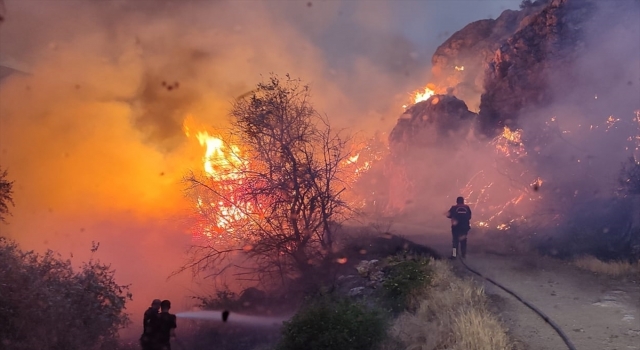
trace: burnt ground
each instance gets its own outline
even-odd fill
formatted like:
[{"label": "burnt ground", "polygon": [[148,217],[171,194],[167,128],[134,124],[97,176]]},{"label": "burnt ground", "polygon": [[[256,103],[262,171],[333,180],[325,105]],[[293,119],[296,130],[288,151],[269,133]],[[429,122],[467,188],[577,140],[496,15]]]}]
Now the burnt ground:
[{"label": "burnt ground", "polygon": [[[478,246],[479,238],[470,235],[467,265],[512,290],[541,310],[559,325],[579,350],[623,350],[640,349],[640,276],[613,278],[581,270],[561,260],[525,253],[515,254],[513,250],[498,252],[498,242],[492,247]],[[550,326],[536,314],[513,297],[468,271],[458,262],[453,262],[455,269],[460,276],[472,278],[483,284],[492,303],[492,307],[500,316],[516,343],[516,350],[552,350],[567,349],[566,345]],[[405,237],[419,243],[433,247],[444,256],[450,255],[449,234],[446,229],[433,227],[405,226],[396,229],[406,233]]]}]

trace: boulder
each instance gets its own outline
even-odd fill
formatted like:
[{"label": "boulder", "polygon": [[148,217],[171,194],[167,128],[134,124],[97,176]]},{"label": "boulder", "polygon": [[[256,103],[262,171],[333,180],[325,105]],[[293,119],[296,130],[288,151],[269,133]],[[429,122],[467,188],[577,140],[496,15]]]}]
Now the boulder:
[{"label": "boulder", "polygon": [[417,103],[406,110],[400,117],[396,125],[391,132],[389,137],[389,141],[392,152],[396,148],[406,146],[414,147],[419,146],[434,146],[446,144],[446,140],[451,139],[452,136],[458,136],[467,133],[476,115],[468,109],[466,103],[452,95],[434,95],[425,101]]}]

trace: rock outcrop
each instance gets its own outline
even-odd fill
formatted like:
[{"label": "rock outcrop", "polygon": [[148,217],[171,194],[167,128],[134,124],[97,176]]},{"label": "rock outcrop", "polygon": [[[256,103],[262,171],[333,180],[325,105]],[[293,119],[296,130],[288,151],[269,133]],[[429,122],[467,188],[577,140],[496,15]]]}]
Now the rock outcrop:
[{"label": "rock outcrop", "polygon": [[511,10],[506,10],[496,19],[490,19],[480,20],[469,24],[459,31],[455,33],[441,45],[437,49],[432,58],[432,77],[436,85],[453,88],[456,95],[467,102],[471,109],[477,111],[480,101],[480,96],[484,90],[484,81],[485,71],[488,65],[494,58],[496,50],[509,38],[524,25],[531,16],[540,12],[544,7],[545,1],[537,1],[519,11]]},{"label": "rock outcrop", "polygon": [[595,6],[592,2],[579,0],[553,0],[540,11],[525,18],[516,32],[500,45],[485,71],[484,92],[481,98],[479,121],[484,132],[490,136],[505,125],[517,125],[517,118],[525,110],[549,103],[553,100],[552,92],[549,88],[549,78],[556,72],[564,72],[580,53],[583,45],[582,38],[582,30],[586,21],[592,17]]},{"label": "rock outcrop", "polygon": [[407,109],[404,114],[400,117],[397,124],[391,132],[389,138],[392,151],[394,147],[408,146],[412,147],[419,146],[433,146],[444,145],[453,136],[460,134],[466,134],[471,126],[476,114],[469,111],[465,102],[452,95],[434,95],[427,100],[416,104]]},{"label": "rock outcrop", "polygon": [[[583,32],[586,23],[593,18],[597,4],[592,0],[542,0],[527,3],[519,10],[506,10],[495,20],[490,19],[473,22],[454,34],[437,49],[432,59],[432,71],[435,84],[460,98],[452,107],[464,103],[479,114],[478,121],[481,131],[488,136],[493,136],[506,125],[514,127],[518,125],[517,118],[525,111],[553,102],[553,91],[549,87],[549,77],[556,76],[560,73],[568,75],[569,67],[584,49]],[[400,119],[390,138],[392,142],[415,138],[416,129],[421,129],[421,125],[437,123],[437,129],[448,128],[457,122],[443,122],[445,115],[436,115],[442,112],[452,117],[448,109],[428,110],[428,119],[418,122],[416,116],[424,107],[419,104],[410,108]],[[455,121],[461,118],[455,115]]]}]

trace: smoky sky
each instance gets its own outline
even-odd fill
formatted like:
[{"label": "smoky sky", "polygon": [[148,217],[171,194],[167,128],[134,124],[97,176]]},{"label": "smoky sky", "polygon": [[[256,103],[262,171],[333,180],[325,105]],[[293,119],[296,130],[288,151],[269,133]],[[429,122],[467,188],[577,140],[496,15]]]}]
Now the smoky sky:
[{"label": "smoky sky", "polygon": [[[559,225],[576,218],[568,217],[573,207],[589,202],[585,215],[598,216],[603,203],[615,197],[622,162],[632,156],[640,160],[640,83],[640,23],[637,19],[640,11],[637,1],[595,2],[594,15],[582,24],[582,36],[568,44],[567,56],[551,58],[543,70],[522,71],[524,75],[541,75],[553,97],[550,103],[530,107],[516,117],[522,140],[506,145],[511,155],[506,158],[493,141],[477,133],[472,126],[455,135],[455,147],[427,147],[410,149],[393,164],[384,169],[389,179],[390,211],[404,210],[409,219],[435,226],[446,233],[448,223],[440,214],[459,194],[467,197],[473,208],[476,222],[491,221],[489,228],[494,230],[499,226],[503,229],[515,220],[526,228],[525,234],[533,234],[537,228]],[[539,178],[543,184],[534,191],[531,186]],[[424,138],[436,137],[427,130]]]},{"label": "smoky sky", "polygon": [[[0,65],[12,69],[0,82],[0,163],[15,183],[15,207],[7,225],[0,226],[1,234],[15,239],[26,249],[54,249],[78,262],[88,259],[92,240],[102,243],[96,257],[113,264],[120,283],[132,285],[134,300],[128,310],[136,315],[154,298],[178,298],[195,293],[187,275],[167,281],[167,276],[184,261],[188,238],[190,203],[184,199],[181,179],[188,170],[201,170],[203,150],[195,139],[186,136],[181,126],[188,116],[204,128],[224,128],[233,99],[249,91],[268,73],[288,74],[310,84],[314,105],[336,126],[366,132],[390,132],[410,92],[429,83],[430,57],[442,40],[471,21],[496,16],[505,8],[516,8],[520,1],[421,1],[409,2],[331,1],[5,1],[4,21],[0,25]],[[177,303],[176,309],[189,305]]]}]

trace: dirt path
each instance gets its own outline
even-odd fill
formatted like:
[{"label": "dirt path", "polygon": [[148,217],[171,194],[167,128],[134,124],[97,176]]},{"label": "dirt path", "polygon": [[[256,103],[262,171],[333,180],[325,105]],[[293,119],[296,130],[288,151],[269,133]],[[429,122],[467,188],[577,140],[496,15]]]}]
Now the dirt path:
[{"label": "dirt path", "polygon": [[[536,255],[528,256],[509,256],[476,252],[489,250],[482,247],[471,237],[467,265],[507,287],[538,308],[559,325],[578,350],[640,350],[640,276],[624,279],[615,279],[581,270],[556,259],[542,258]],[[460,275],[472,277],[483,283],[495,309],[500,315],[517,344],[516,350],[559,350],[568,349],[558,334],[540,317],[512,296],[468,271],[458,262],[454,262],[454,267]],[[434,248],[444,256],[450,255],[450,234],[446,225],[408,224],[394,224],[395,232],[415,242]]]},{"label": "dirt path", "polygon": [[[483,254],[481,255],[470,255],[466,261],[468,265],[515,292],[541,310],[561,327],[579,350],[620,350],[640,349],[640,276],[634,280],[617,280],[595,275],[553,259],[534,257],[511,257]],[[567,348],[554,330],[532,311],[508,294],[488,282],[481,280],[496,309],[518,343],[516,348],[530,350],[558,350]],[[480,278],[466,271],[460,263],[456,262],[456,270],[461,274]]]}]

